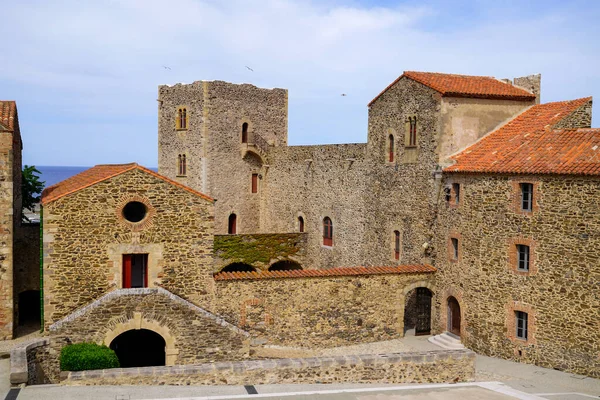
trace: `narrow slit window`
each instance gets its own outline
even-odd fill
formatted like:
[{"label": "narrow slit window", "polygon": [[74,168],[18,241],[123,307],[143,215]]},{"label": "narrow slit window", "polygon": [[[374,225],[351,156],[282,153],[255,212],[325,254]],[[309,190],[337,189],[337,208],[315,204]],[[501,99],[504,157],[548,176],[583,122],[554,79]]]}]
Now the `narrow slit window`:
[{"label": "narrow slit window", "polygon": [[453,187],[454,197],[454,201],[455,205],[458,205],[460,201],[460,184],[456,183],[455,183],[451,186]]},{"label": "narrow slit window", "polygon": [[187,172],[187,164],[186,155],[184,154],[179,154],[178,157],[178,171],[177,175],[180,176],[186,176]]},{"label": "narrow slit window", "polygon": [[176,122],[176,128],[182,130],[187,129],[188,122],[187,119],[187,112],[186,108],[181,107],[183,108],[178,108]]},{"label": "narrow slit window", "polygon": [[526,245],[521,245],[520,243],[517,247],[518,262],[517,269],[521,271],[529,271],[530,267],[530,247]]},{"label": "narrow slit window", "polygon": [[528,212],[532,211],[533,201],[533,184],[529,183],[520,183],[521,193],[521,207],[522,211],[528,211]]},{"label": "narrow slit window", "polygon": [[414,117],[409,119],[410,123],[410,129],[409,146],[414,147],[416,146],[417,142],[417,120],[416,116]]},{"label": "narrow slit window", "polygon": [[528,313],[520,311],[515,311],[516,325],[516,337],[523,340],[528,340]]},{"label": "narrow slit window", "polygon": [[258,191],[258,175],[257,173],[253,173],[252,175],[251,182],[251,192],[253,193],[257,193]]},{"label": "narrow slit window", "polygon": [[229,216],[228,223],[228,234],[236,234],[237,230],[237,218],[236,214],[232,214]]},{"label": "narrow slit window", "polygon": [[298,226],[299,232],[303,233],[305,228],[304,227],[304,220],[302,216],[299,216],[298,219]]},{"label": "narrow slit window", "polygon": [[242,129],[241,140],[242,143],[248,143],[248,123],[244,122],[242,125]]},{"label": "narrow slit window", "polygon": [[394,162],[394,156],[395,152],[394,143],[394,137],[393,135],[389,135],[388,142],[388,150],[389,148],[388,161],[390,162]]},{"label": "narrow slit window", "polygon": [[452,249],[451,247],[452,255],[452,260],[458,260],[459,252],[459,242],[458,238],[451,238],[451,243]]},{"label": "narrow slit window", "polygon": [[394,258],[395,260],[399,260],[400,258],[400,233],[397,229],[395,232],[394,230]]},{"label": "narrow slit window", "polygon": [[325,217],[323,221],[323,245],[328,246],[332,246],[333,230],[333,225],[331,220],[329,217]]}]

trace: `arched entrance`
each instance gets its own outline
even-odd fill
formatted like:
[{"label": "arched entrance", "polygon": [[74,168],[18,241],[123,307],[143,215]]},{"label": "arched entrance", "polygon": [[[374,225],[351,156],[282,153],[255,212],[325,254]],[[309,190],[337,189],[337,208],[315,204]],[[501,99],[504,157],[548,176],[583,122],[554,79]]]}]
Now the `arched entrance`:
[{"label": "arched entrance", "polygon": [[425,287],[416,287],[407,292],[405,296],[404,323],[404,332],[411,329],[415,329],[415,335],[429,335],[431,332],[431,309],[432,291]]},{"label": "arched entrance", "polygon": [[254,267],[248,264],[244,263],[232,263],[223,268],[222,268],[220,272],[255,272],[256,270]]},{"label": "arched entrance", "polygon": [[283,260],[275,263],[270,266],[268,270],[271,271],[279,271],[298,270],[302,270],[302,268],[300,264],[294,261],[288,260]]},{"label": "arched entrance", "polygon": [[451,296],[447,300],[447,330],[455,335],[460,336],[461,330],[461,315],[460,306],[458,302],[455,297]]},{"label": "arched entrance", "polygon": [[122,368],[156,366],[165,366],[166,353],[165,351],[166,345],[165,340],[158,333],[145,329],[136,329],[127,331],[119,335],[111,342],[109,347],[114,350],[118,358]]}]

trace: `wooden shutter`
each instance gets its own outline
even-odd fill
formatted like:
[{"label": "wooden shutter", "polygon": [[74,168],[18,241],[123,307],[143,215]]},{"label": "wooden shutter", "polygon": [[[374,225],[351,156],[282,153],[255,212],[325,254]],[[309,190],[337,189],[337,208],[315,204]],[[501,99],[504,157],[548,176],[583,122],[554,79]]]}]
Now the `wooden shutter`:
[{"label": "wooden shutter", "polygon": [[122,286],[124,288],[131,288],[131,273],[132,259],[132,255],[130,254],[124,254],[123,257],[123,265]]},{"label": "wooden shutter", "polygon": [[258,191],[258,174],[254,173],[253,175],[252,173],[252,182],[251,180],[252,193],[257,193]]}]

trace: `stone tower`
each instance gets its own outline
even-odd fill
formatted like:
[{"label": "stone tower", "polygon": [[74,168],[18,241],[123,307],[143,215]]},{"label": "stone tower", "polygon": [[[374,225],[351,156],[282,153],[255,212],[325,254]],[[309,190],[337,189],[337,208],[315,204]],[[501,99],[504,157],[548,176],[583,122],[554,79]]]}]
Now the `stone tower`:
[{"label": "stone tower", "polygon": [[211,196],[217,200],[215,208],[215,233],[222,234],[233,231],[237,233],[257,233],[262,227],[261,216],[266,194],[261,183],[269,168],[268,159],[269,149],[275,146],[287,146],[287,89],[263,89],[247,84],[238,85],[219,81],[197,81],[191,84],[177,84],[173,86],[160,86],[158,95],[159,109],[158,133],[159,139],[159,173],[172,179]]}]

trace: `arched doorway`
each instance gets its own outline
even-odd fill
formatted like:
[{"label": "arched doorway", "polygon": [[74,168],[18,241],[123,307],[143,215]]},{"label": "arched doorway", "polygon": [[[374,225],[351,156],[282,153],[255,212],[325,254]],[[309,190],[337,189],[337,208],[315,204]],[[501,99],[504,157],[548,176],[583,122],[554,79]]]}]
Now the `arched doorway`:
[{"label": "arched doorway", "polygon": [[111,342],[109,347],[114,350],[118,358],[122,368],[156,366],[165,366],[166,344],[162,336],[155,332],[145,329],[137,329],[127,331],[119,335]]},{"label": "arched doorway", "polygon": [[220,272],[255,272],[256,270],[254,267],[248,264],[244,263],[232,263],[223,268],[222,268]]},{"label": "arched doorway", "polygon": [[461,330],[461,315],[460,306],[458,302],[455,297],[451,296],[447,300],[447,330],[455,335],[460,336]]},{"label": "arched doorway", "polygon": [[432,293],[427,287],[416,287],[408,292],[405,296],[404,325],[404,332],[411,329],[415,329],[415,335],[429,335],[431,332],[431,307]]},{"label": "arched doorway", "polygon": [[279,261],[271,265],[268,270],[271,271],[279,271],[298,270],[302,270],[302,268],[300,264],[294,261],[288,260],[282,260],[284,261]]}]

